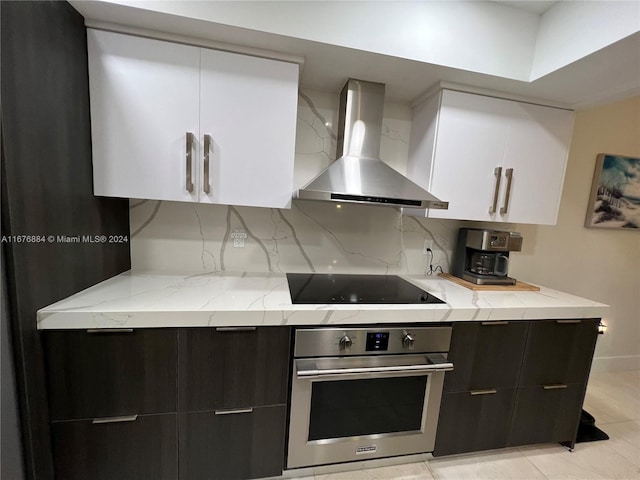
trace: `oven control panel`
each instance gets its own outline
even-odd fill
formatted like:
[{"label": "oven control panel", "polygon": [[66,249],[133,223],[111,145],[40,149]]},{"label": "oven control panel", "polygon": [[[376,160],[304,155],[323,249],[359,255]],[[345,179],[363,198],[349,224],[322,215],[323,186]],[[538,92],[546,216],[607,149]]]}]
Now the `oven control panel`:
[{"label": "oven control panel", "polygon": [[377,351],[388,351],[389,336],[389,332],[388,331],[384,332],[366,332],[366,352]]},{"label": "oven control panel", "polygon": [[305,357],[390,354],[412,353],[448,352],[452,327],[447,325],[433,326],[346,328],[300,328],[295,331],[294,357],[299,358]]}]

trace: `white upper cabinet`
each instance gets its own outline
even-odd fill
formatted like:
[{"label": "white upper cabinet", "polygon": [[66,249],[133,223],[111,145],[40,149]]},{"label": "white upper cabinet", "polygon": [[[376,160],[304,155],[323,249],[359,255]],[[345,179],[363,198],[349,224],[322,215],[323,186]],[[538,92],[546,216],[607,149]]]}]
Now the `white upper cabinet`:
[{"label": "white upper cabinet", "polygon": [[430,98],[414,110],[407,175],[440,199],[449,202],[449,210],[428,210],[427,217],[497,222],[552,224],[556,223],[573,122],[573,112],[565,110],[480,95],[448,90],[444,90]]},{"label": "white upper cabinet", "polygon": [[292,196],[298,83],[298,65],[289,63],[114,33],[88,29],[88,42],[95,195],[282,208],[289,208]]}]

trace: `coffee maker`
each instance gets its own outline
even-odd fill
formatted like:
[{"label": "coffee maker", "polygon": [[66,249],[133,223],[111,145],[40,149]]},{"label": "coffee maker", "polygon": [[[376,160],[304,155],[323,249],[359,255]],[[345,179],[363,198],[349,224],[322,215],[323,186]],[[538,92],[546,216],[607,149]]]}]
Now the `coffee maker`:
[{"label": "coffee maker", "polygon": [[458,233],[457,245],[452,266],[452,274],[469,282],[480,285],[515,285],[516,280],[508,276],[509,252],[516,251],[521,251],[523,239],[518,232],[499,231],[480,229],[461,228]]}]

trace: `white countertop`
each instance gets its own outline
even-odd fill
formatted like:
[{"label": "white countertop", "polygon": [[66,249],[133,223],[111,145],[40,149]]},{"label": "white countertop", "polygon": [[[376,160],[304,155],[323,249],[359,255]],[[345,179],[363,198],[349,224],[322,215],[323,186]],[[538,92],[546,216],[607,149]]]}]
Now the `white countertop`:
[{"label": "white countertop", "polygon": [[292,305],[285,273],[234,273],[226,272],[184,276],[129,271],[107,280],[65,299],[39,310],[37,316],[38,329],[139,328],[170,327],[290,325],[438,322],[449,321],[580,318],[600,318],[609,311],[607,305],[543,287],[540,291],[486,292],[472,291],[443,278],[406,275],[400,276],[443,300],[445,304],[393,305]]}]

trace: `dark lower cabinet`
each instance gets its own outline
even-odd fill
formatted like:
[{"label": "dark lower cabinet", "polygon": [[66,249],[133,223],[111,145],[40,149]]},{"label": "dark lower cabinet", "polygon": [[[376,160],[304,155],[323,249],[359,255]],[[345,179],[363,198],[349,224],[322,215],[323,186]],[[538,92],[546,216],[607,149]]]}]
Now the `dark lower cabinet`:
[{"label": "dark lower cabinet", "polygon": [[556,320],[532,321],[527,341],[522,372],[519,384],[525,386],[556,384],[585,383],[587,380],[598,334],[599,319],[562,319]]},{"label": "dark lower cabinet", "polygon": [[90,333],[84,330],[66,331],[45,331],[43,335],[51,418],[55,420],[78,419],[137,414],[176,412],[177,345],[175,329],[144,329],[130,331],[126,330]]},{"label": "dark lower cabinet", "polygon": [[554,442],[574,442],[581,413],[585,388],[583,384],[560,385],[523,387],[518,390],[510,436],[509,446]]},{"label": "dark lower cabinet", "polygon": [[284,451],[286,405],[275,406],[254,408],[249,411],[214,411],[183,413],[179,414],[179,430],[180,480],[222,480],[247,479],[282,475]]},{"label": "dark lower cabinet", "polygon": [[284,404],[287,398],[288,370],[290,347],[290,327],[241,328],[184,328],[179,330],[179,412]]},{"label": "dark lower cabinet", "polygon": [[163,480],[176,479],[178,474],[177,441],[177,414],[152,415],[139,416],[133,421],[94,424],[91,420],[80,420],[53,422],[51,427],[56,480],[139,480],[146,479]]},{"label": "dark lower cabinet", "polygon": [[[435,456],[538,443],[562,442],[571,447],[574,445],[597,335],[599,319],[562,319],[546,320],[497,322],[468,322],[454,323],[449,358],[454,364],[454,371],[446,374],[434,454]],[[470,390],[476,390],[477,395],[471,395]]]},{"label": "dark lower cabinet", "polygon": [[515,397],[516,388],[497,390],[488,390],[484,392],[465,392],[447,393],[443,395],[439,420],[435,449],[433,455],[438,456],[484,450],[502,448],[507,445]]},{"label": "dark lower cabinet", "polygon": [[460,322],[454,324],[448,358],[455,364],[455,369],[445,375],[444,392],[465,391],[475,389],[500,388],[510,388],[517,385],[528,328],[528,322],[516,321],[489,321],[487,322]]}]

